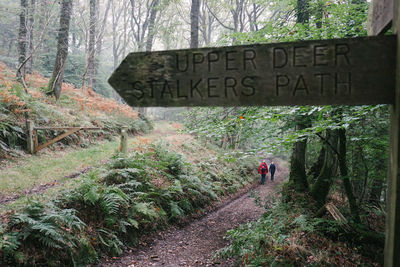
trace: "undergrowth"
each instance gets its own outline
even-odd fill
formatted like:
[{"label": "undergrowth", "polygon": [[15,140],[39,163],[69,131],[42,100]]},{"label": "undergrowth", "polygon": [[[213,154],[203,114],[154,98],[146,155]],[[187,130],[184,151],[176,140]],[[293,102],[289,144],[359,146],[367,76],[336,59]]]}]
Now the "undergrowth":
[{"label": "undergrowth", "polygon": [[[26,119],[34,120],[35,126],[57,127],[64,126],[73,127],[77,126],[88,127],[101,127],[101,131],[81,131],[65,138],[52,147],[61,147],[73,145],[85,147],[93,140],[106,139],[111,139],[113,135],[118,133],[122,126],[127,126],[129,133],[148,132],[153,128],[152,124],[147,118],[138,116],[137,112],[130,107],[114,100],[105,98],[89,89],[78,89],[69,84],[63,83],[61,98],[57,101],[52,97],[46,95],[43,90],[49,80],[36,74],[27,75],[28,93],[26,93],[22,86],[17,80],[13,71],[0,62],[0,160],[20,155],[22,150],[26,148]],[[60,134],[60,131],[48,130],[38,130],[38,142],[42,143]]]},{"label": "undergrowth", "polygon": [[102,254],[116,256],[121,254],[125,246],[136,246],[141,235],[163,228],[169,224],[178,222],[187,215],[198,212],[219,197],[233,192],[253,180],[254,159],[249,157],[245,158],[238,155],[236,162],[232,163],[225,155],[212,151],[202,158],[201,163],[188,162],[185,155],[172,151],[168,144],[151,144],[143,151],[136,151],[127,156],[118,153],[102,168],[85,175],[74,188],[64,191],[55,199],[47,204],[32,201],[22,210],[14,213],[3,225],[0,232],[0,265],[20,266],[27,265],[44,265],[55,266],[74,265],[78,266],[96,262]]},{"label": "undergrowth", "polygon": [[356,266],[380,266],[383,245],[363,242],[362,236],[355,237],[354,233],[345,231],[341,223],[328,217],[313,217],[314,212],[302,201],[295,201],[284,199],[267,200],[265,204],[261,204],[259,196],[253,195],[257,204],[262,205],[265,209],[265,213],[259,220],[242,225],[235,229],[227,231],[226,238],[232,243],[216,253],[215,257],[226,258],[237,258],[237,266]]}]

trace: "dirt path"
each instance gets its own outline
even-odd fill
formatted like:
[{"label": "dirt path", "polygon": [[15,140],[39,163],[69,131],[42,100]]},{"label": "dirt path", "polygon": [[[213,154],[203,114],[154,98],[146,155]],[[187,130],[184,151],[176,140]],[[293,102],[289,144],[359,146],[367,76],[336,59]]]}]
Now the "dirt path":
[{"label": "dirt path", "polygon": [[24,190],[21,192],[4,195],[0,193],[0,205],[4,205],[26,196],[38,194],[41,194],[50,189],[56,186],[62,186],[67,180],[72,179],[79,177],[81,175],[86,173],[92,169],[91,167],[88,167],[70,175],[64,176],[63,178],[46,183],[43,183],[39,185],[29,189]]},{"label": "dirt path", "polygon": [[[254,198],[250,197],[251,192],[247,192],[240,197],[228,203],[217,210],[191,223],[183,228],[172,228],[158,234],[153,241],[148,244],[143,243],[141,247],[118,259],[106,260],[99,266],[128,266],[133,267],[166,266],[170,267],[177,266],[211,266],[217,264],[220,266],[234,266],[233,260],[213,260],[214,252],[228,244],[223,238],[227,230],[235,228],[241,224],[258,219],[263,213],[263,209],[257,206],[254,201]],[[257,186],[253,191],[264,200],[267,196],[275,193],[277,185],[284,180],[287,175],[286,168],[276,174],[276,181],[273,182],[269,181],[264,185]]]}]

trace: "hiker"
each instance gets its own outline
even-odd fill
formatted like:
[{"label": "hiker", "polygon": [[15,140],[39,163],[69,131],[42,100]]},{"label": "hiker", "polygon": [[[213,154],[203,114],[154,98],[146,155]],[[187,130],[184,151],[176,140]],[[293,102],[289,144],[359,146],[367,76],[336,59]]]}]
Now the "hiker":
[{"label": "hiker", "polygon": [[273,162],[272,161],[269,167],[269,169],[271,176],[271,181],[274,181],[274,176],[276,168]]},{"label": "hiker", "polygon": [[264,184],[265,180],[265,177],[268,172],[268,168],[266,163],[265,160],[263,160],[258,169],[258,173],[261,174],[261,184]]}]

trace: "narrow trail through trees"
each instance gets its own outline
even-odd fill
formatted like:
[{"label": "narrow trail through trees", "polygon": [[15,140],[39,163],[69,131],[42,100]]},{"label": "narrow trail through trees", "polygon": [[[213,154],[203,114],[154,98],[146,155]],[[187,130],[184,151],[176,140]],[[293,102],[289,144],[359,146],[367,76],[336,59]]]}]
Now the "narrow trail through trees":
[{"label": "narrow trail through trees", "polygon": [[264,209],[256,205],[251,192],[260,197],[263,205],[267,198],[275,195],[278,184],[286,179],[288,172],[287,168],[281,167],[278,171],[274,182],[269,181],[264,185],[260,185],[239,197],[222,205],[222,207],[191,223],[182,228],[171,228],[156,235],[154,239],[148,243],[142,242],[136,250],[132,250],[129,254],[117,259],[103,261],[100,266],[123,266],[136,267],[159,266],[211,266],[216,264],[219,266],[233,266],[234,262],[230,259],[226,260],[213,259],[215,251],[227,245],[228,241],[223,238],[227,230],[238,227],[241,224],[256,220],[264,213]]}]

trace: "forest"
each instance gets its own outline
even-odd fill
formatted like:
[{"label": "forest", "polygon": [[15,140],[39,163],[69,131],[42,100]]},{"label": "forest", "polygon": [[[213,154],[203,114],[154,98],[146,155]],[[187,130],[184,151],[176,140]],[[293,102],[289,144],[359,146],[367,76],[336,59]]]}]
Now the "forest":
[{"label": "forest", "polygon": [[[385,226],[388,210],[388,176],[390,140],[390,105],[266,106],[259,99],[256,106],[226,106],[180,107],[134,107],[108,83],[110,76],[130,53],[202,48],[214,48],[368,36],[367,27],[371,2],[365,0],[39,0],[1,0],[0,8],[0,266],[380,266],[384,266]],[[246,50],[242,59],[235,62],[228,53],[221,55],[211,52],[184,65],[176,56],[177,69],[206,69],[213,74],[213,64],[222,64],[229,70],[250,72],[255,69],[255,50]],[[240,79],[215,74],[215,87],[225,87],[225,95],[249,96],[257,90],[250,75]],[[181,88],[187,88],[185,100],[201,94],[198,88],[210,84],[201,72],[198,79],[181,83],[177,80],[167,81],[159,97],[164,97],[167,86]],[[309,83],[301,77],[278,75],[276,94],[295,95],[300,83]],[[260,184],[261,161],[276,165],[275,181],[267,172],[265,184]],[[306,52],[316,61],[324,62],[324,53],[314,49]],[[336,45],[335,55],[348,63],[347,52]],[[288,64],[288,53],[281,47],[286,56],[285,62],[272,60],[278,68]],[[52,139],[57,141],[40,151],[34,149]],[[324,89],[324,75],[316,81]],[[349,73],[346,79],[349,92],[351,77]],[[26,150],[30,145],[34,147],[33,155]]]}]

